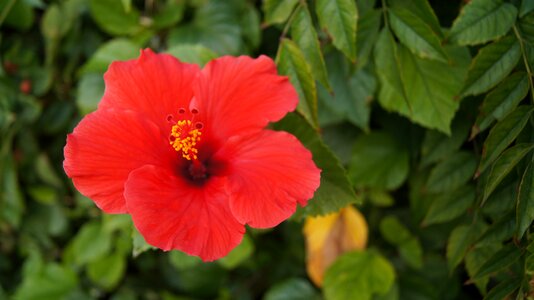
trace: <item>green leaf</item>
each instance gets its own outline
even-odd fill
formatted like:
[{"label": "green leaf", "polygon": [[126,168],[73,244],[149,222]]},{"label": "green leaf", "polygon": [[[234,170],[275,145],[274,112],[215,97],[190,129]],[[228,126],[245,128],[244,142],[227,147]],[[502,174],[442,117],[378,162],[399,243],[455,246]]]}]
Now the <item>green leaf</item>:
[{"label": "green leaf", "polygon": [[336,51],[327,55],[326,60],[330,80],[333,90],[333,94],[321,95],[321,99],[324,105],[353,124],[365,131],[369,131],[369,125],[371,109],[371,102],[374,96],[377,86],[376,80],[372,72],[369,68],[361,68],[352,73],[348,65],[347,60],[342,54]]},{"label": "green leaf", "polygon": [[6,25],[17,29],[26,31],[31,28],[35,19],[35,14],[33,9],[26,1],[16,0],[14,1],[0,1],[0,12],[3,14],[6,9],[9,9],[9,11],[5,17],[4,21]]},{"label": "green leaf", "polygon": [[330,89],[326,68],[324,60],[319,43],[317,34],[314,27],[310,14],[306,5],[301,5],[296,13],[291,26],[291,35],[293,40],[301,50],[306,60],[309,64],[314,77],[326,87]]},{"label": "green leaf", "polygon": [[430,5],[427,0],[388,0],[390,6],[395,9],[399,8],[403,8],[408,10],[414,14],[418,18],[424,22],[427,26],[431,28],[434,33],[441,38],[443,35],[439,21],[434,11]]},{"label": "green leaf", "polygon": [[512,213],[508,213],[503,216],[496,222],[491,225],[480,238],[477,242],[476,247],[489,246],[494,245],[498,245],[504,241],[510,239],[516,230],[516,224],[514,216]]},{"label": "green leaf", "polygon": [[172,266],[179,270],[186,270],[196,266],[200,264],[202,264],[202,260],[198,257],[194,256],[191,256],[181,251],[175,250],[177,251],[171,251],[169,254],[169,259]]},{"label": "green leaf", "polygon": [[[500,245],[495,243],[484,247],[475,247],[469,251],[465,257],[465,267],[470,278],[471,276],[477,272],[480,267],[493,255],[500,249]],[[490,280],[489,275],[480,279],[474,280],[473,281],[479,290],[483,295],[486,294],[486,287]]]},{"label": "green leaf", "polygon": [[198,44],[196,45],[183,44],[171,47],[165,52],[174,56],[183,62],[197,64],[202,66],[219,56],[216,53],[209,49],[204,46]]},{"label": "green leaf", "polygon": [[192,22],[175,28],[170,31],[167,42],[170,47],[182,44],[200,44],[216,52],[221,55],[229,54],[234,55],[239,53],[243,47],[243,41],[241,37],[242,31],[239,22],[240,17],[236,8],[230,1],[219,1],[211,0],[195,10]]},{"label": "green leaf", "polygon": [[420,241],[415,237],[413,237],[403,243],[398,247],[401,257],[405,260],[407,264],[413,268],[417,269],[421,269],[423,266],[423,250]]},{"label": "green leaf", "polygon": [[449,33],[449,40],[460,45],[474,45],[490,41],[505,35],[514,24],[517,14],[517,10],[513,4],[505,3],[501,0],[472,0],[463,8],[460,14],[454,22]]},{"label": "green leaf", "polygon": [[518,107],[499,122],[490,130],[489,134],[484,143],[481,161],[477,171],[477,176],[496,160],[499,155],[514,141],[527,123],[534,108],[530,106],[523,105]]},{"label": "green leaf", "polygon": [[422,157],[421,161],[421,165],[425,167],[431,164],[439,161],[455,153],[466,140],[469,130],[469,123],[463,114],[457,114],[451,124],[451,135],[447,136],[439,131],[433,130],[427,130],[423,142],[421,150]]},{"label": "green leaf", "polygon": [[526,230],[530,227],[531,224],[534,219],[534,162],[531,161],[525,171],[522,177],[517,198],[516,218],[517,222],[517,235],[518,239],[521,239]]},{"label": "green leaf", "polygon": [[138,10],[134,8],[131,9],[127,12],[121,2],[121,1],[95,0],[90,0],[90,10],[91,16],[99,27],[106,32],[112,35],[132,35],[139,32],[142,28],[140,24],[140,14]]},{"label": "green leaf", "polygon": [[473,153],[460,151],[452,155],[435,166],[431,172],[427,184],[427,190],[432,193],[436,193],[450,191],[454,190],[468,181],[473,175],[477,167],[477,161]]},{"label": "green leaf", "polygon": [[98,73],[87,73],[82,76],[78,84],[79,84],[77,91],[76,104],[81,115],[85,115],[92,112],[96,110],[101,99],[104,93],[105,86],[104,81],[102,74]]},{"label": "green leaf", "polygon": [[24,198],[19,185],[17,171],[13,157],[10,155],[2,158],[3,160],[0,165],[3,167],[0,176],[0,220],[4,220],[13,227],[17,229],[20,225],[25,208]]},{"label": "green leaf", "polygon": [[103,229],[101,223],[98,221],[91,221],[93,222],[86,223],[78,232],[68,245],[66,251],[68,259],[78,265],[83,265],[98,260],[108,254],[112,246],[111,235]]},{"label": "green leaf", "polygon": [[340,256],[326,272],[324,284],[324,292],[326,300],[342,300],[349,299],[358,300],[369,299],[373,296],[387,293],[394,283],[395,273],[394,269],[389,262],[374,250],[364,250],[366,251],[351,252]]},{"label": "green leaf", "polygon": [[434,199],[422,224],[426,226],[433,224],[443,223],[454,219],[464,214],[467,209],[475,202],[475,189],[471,186],[465,186],[449,193],[439,193]]},{"label": "green leaf", "polygon": [[490,93],[486,96],[482,105],[471,134],[471,138],[472,138],[481,131],[485,130],[492,124],[494,120],[501,120],[512,111],[516,108],[520,101],[525,98],[528,92],[529,86],[528,75],[524,72],[517,72],[508,77],[502,82]]},{"label": "green leaf", "polygon": [[86,63],[81,67],[80,71],[82,74],[93,73],[101,73],[105,72],[113,61],[122,61],[139,57],[140,49],[138,46],[129,40],[124,38],[115,38],[101,45]]},{"label": "green leaf", "polygon": [[277,66],[280,73],[289,76],[291,82],[299,94],[299,103],[296,110],[303,115],[314,127],[318,127],[317,104],[317,95],[316,86],[309,66],[303,54],[294,42],[287,39],[283,39],[280,44],[276,59]]},{"label": "green leaf", "polygon": [[[397,112],[409,118],[414,122],[429,128],[433,128],[450,135],[450,124],[459,105],[457,95],[461,88],[466,71],[465,66],[468,60],[468,54],[464,48],[446,48],[447,53],[451,60],[451,64],[421,59],[415,56],[402,45],[397,45],[397,52],[393,51],[395,47],[392,40],[383,34],[379,39],[375,48],[375,61],[377,65],[377,70],[381,85],[379,93],[379,102],[387,110]],[[399,81],[396,71],[400,76],[401,80]]]},{"label": "green leaf", "polygon": [[368,135],[363,135],[358,138],[355,143],[353,154],[349,167],[349,178],[356,187],[366,187],[391,190],[399,187],[406,180],[409,170],[409,158],[407,150],[388,134],[384,132],[374,132]]},{"label": "green leaf", "polygon": [[357,66],[361,68],[362,67],[366,66],[371,57],[371,54],[379,33],[380,29],[382,13],[379,9],[374,9],[360,16],[358,20],[357,27],[356,47],[357,53]]},{"label": "green leaf", "polygon": [[288,19],[295,6],[299,1],[297,0],[264,0],[263,2],[262,9],[265,15],[264,20],[265,24],[270,25],[272,24],[283,23]]},{"label": "green leaf", "polygon": [[355,2],[352,0],[317,0],[315,4],[316,11],[321,27],[327,31],[333,40],[333,45],[340,50],[353,62],[356,60],[356,38],[358,14],[357,8]]},{"label": "green leaf", "polygon": [[508,37],[497,41],[481,49],[471,63],[466,81],[462,91],[462,96],[477,95],[487,91],[496,85],[510,73],[516,65],[521,56],[520,46],[515,37]]},{"label": "green leaf", "polygon": [[507,299],[510,294],[519,288],[520,288],[521,284],[521,279],[519,278],[513,277],[505,280],[501,282],[490,290],[490,291],[484,298],[484,300],[496,300]]},{"label": "green leaf", "polygon": [[469,248],[475,241],[485,230],[485,225],[482,223],[477,222],[477,223],[466,225],[461,225],[455,228],[451,233],[447,244],[446,253],[447,260],[449,268],[451,272],[463,259],[466,253]]},{"label": "green leaf", "polygon": [[33,199],[37,202],[42,203],[40,204],[50,205],[56,203],[58,197],[57,193],[55,189],[49,186],[45,185],[33,185],[28,188],[28,193],[31,197]]},{"label": "green leaf", "polygon": [[322,141],[317,132],[301,117],[295,114],[288,114],[285,118],[276,124],[275,128],[278,130],[284,130],[289,132],[296,136],[312,153],[313,158],[318,168],[322,169],[320,187],[315,193],[313,199],[309,201],[306,207],[298,209],[295,218],[299,219],[305,216],[323,215],[328,213],[337,211],[342,208],[352,203],[357,203],[361,200],[356,197],[355,193],[346,176],[345,172],[338,159]]},{"label": "green leaf", "polygon": [[412,237],[412,235],[406,227],[399,221],[397,217],[393,216],[387,216],[381,220],[379,227],[381,234],[386,241],[394,245],[398,246],[404,243],[409,241]]},{"label": "green leaf", "polygon": [[55,263],[50,263],[28,277],[26,277],[22,284],[18,288],[13,298],[16,300],[49,300],[64,299],[78,286],[78,279],[75,272],[65,267]]},{"label": "green leaf", "polygon": [[234,269],[245,261],[250,258],[254,251],[254,245],[251,239],[246,234],[243,238],[242,242],[227,255],[217,261],[220,265],[227,269]]},{"label": "green leaf", "polygon": [[124,275],[126,270],[126,258],[120,253],[116,252],[112,254],[90,263],[89,263],[87,267],[87,272],[89,279],[97,285],[109,291],[114,289],[117,286]]},{"label": "green leaf", "polygon": [[414,13],[410,9],[399,7],[398,8],[392,7],[388,12],[391,27],[401,42],[415,54],[422,58],[426,58],[438,60],[446,63],[448,60],[447,55],[441,45],[439,36],[435,34],[430,26],[429,26]]},{"label": "green leaf", "polygon": [[274,285],[265,293],[263,300],[283,300],[287,299],[300,300],[317,300],[321,299],[320,295],[308,281],[303,279],[297,278],[290,278]]},{"label": "green leaf", "polygon": [[[186,5],[185,1],[167,0],[160,8],[157,14],[153,17],[153,21],[152,28],[159,29],[171,27],[175,25],[182,20],[184,13]],[[131,10],[126,9],[127,14]],[[130,2],[130,8],[131,6],[131,0]]]},{"label": "green leaf", "polygon": [[259,12],[256,8],[252,3],[245,3],[246,7],[242,13],[242,16],[240,20],[240,26],[242,29],[243,33],[242,33],[245,40],[252,50],[255,50],[259,47],[262,40],[262,29],[260,26],[260,16]]},{"label": "green leaf", "polygon": [[132,242],[133,244],[132,255],[134,258],[147,251],[152,249],[156,249],[156,248],[146,242],[143,236],[134,228],[132,228]]},{"label": "green leaf", "polygon": [[521,17],[521,18],[533,10],[534,10],[534,2],[533,2],[529,0],[522,0],[521,3],[519,11],[519,17]]},{"label": "green leaf", "polygon": [[534,143],[529,144],[525,144],[521,143],[523,144],[518,144],[510,148],[503,152],[501,156],[497,159],[492,168],[484,188],[484,194],[483,201],[485,201],[503,179],[508,175],[521,159],[534,148]]},{"label": "green leaf", "polygon": [[485,262],[480,268],[473,276],[474,280],[500,271],[504,269],[509,266],[516,261],[521,257],[521,250],[513,244],[510,244],[505,246]]}]

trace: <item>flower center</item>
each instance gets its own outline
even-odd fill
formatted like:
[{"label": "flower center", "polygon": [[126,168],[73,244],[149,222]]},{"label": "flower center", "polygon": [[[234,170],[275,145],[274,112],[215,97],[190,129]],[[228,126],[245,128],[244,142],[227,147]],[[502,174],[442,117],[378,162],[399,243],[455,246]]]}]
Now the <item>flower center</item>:
[{"label": "flower center", "polygon": [[[166,119],[173,124],[169,138],[169,142],[176,152],[181,152],[183,158],[190,160],[198,160],[198,153],[197,144],[201,139],[203,124],[200,122],[194,122],[194,116],[199,113],[196,109],[192,109],[191,112],[193,116],[193,120],[185,119],[181,119],[176,122],[174,122],[172,114]],[[185,109],[180,109],[178,114],[182,115],[185,114]]]}]

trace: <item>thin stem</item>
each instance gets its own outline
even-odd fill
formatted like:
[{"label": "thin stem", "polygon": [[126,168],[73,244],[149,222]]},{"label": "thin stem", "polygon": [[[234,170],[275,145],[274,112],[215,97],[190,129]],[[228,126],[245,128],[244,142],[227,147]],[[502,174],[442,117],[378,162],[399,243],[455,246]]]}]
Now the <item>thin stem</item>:
[{"label": "thin stem", "polygon": [[515,34],[518,39],[519,42],[522,55],[524,64],[528,75],[530,86],[530,91],[533,104],[534,104],[534,89],[533,74],[530,68],[523,40],[515,24],[514,23],[513,29]]},{"label": "thin stem", "polygon": [[385,0],[381,0],[382,6],[382,10],[384,17],[384,19],[385,27],[389,28],[389,23],[387,13],[387,5]]},{"label": "thin stem", "polygon": [[6,6],[5,6],[3,11],[1,12],[0,17],[0,27],[12,8],[16,2],[18,0],[9,0],[9,1]]}]

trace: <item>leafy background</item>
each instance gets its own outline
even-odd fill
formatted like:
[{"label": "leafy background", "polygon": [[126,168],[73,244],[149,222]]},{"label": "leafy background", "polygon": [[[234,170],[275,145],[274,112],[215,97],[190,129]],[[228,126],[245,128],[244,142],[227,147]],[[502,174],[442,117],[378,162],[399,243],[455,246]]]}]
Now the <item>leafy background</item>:
[{"label": "leafy background", "polygon": [[[531,224],[534,219],[534,89],[532,70],[534,66],[534,0],[466,0],[462,1],[392,0],[266,0],[262,1],[158,0],[1,0],[0,5],[0,299],[349,299],[522,299],[533,296],[534,247]],[[177,251],[166,253],[151,249],[135,231],[128,216],[104,215],[89,200],[78,193],[62,171],[62,150],[66,136],[83,116],[95,109],[104,89],[102,76],[111,61],[135,58],[146,47],[169,53],[186,62],[202,64],[220,55],[269,55],[276,59],[280,73],[288,75],[302,99],[296,112],[273,126],[293,133],[312,151],[317,165],[323,170],[321,185],[310,205],[298,211],[292,219],[271,230],[250,230],[243,243],[226,258],[207,264]],[[306,272],[305,235],[309,240],[311,232],[303,231],[303,219],[334,212],[354,204],[367,220],[368,237],[358,249],[329,256],[334,263],[326,270],[322,286],[313,285]],[[367,229],[361,219],[357,228],[341,231],[345,235]],[[319,247],[327,247],[338,240],[334,235]]]}]

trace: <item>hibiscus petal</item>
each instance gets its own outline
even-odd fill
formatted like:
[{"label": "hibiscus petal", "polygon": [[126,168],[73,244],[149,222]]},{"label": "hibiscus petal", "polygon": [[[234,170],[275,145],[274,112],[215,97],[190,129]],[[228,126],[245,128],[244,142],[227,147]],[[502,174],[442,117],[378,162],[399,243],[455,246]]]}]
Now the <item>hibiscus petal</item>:
[{"label": "hibiscus petal", "polygon": [[132,216],[134,224],[149,244],[165,250],[177,249],[189,254],[199,256],[205,261],[211,261],[223,257],[241,242],[245,229],[232,215],[228,206],[228,198],[224,188],[225,179],[214,177],[201,186],[194,185],[177,176],[167,168],[151,166],[146,166],[131,173],[126,185],[125,194],[128,210]]},{"label": "hibiscus petal", "polygon": [[256,228],[266,228],[275,226],[286,219],[294,213],[297,203],[304,207],[320,184],[320,170],[315,166],[310,152],[292,135],[286,132],[279,132],[264,130],[259,133],[245,138],[234,137],[229,140],[224,148],[216,154],[218,159],[225,160],[229,162],[229,170],[228,191],[230,195],[230,209],[239,222],[244,223]]},{"label": "hibiscus petal", "polygon": [[156,125],[141,115],[131,111],[120,111],[112,109],[99,110],[86,116],[67,138],[67,143],[64,149],[64,155],[65,159],[63,165],[66,173],[72,179],[75,186],[82,194],[90,198],[104,211],[110,213],[126,213],[125,201],[123,195],[124,185],[130,172],[146,164],[169,164],[175,154],[170,146],[167,138]]},{"label": "hibiscus petal", "polygon": [[157,125],[166,124],[166,117],[170,114],[176,114],[180,108],[188,108],[193,95],[192,83],[201,71],[197,65],[183,63],[171,55],[165,54],[154,54],[151,49],[142,50],[139,59],[113,62],[104,76],[106,89],[98,108],[115,108],[133,110],[148,115]]},{"label": "hibiscus petal", "polygon": [[286,76],[277,76],[277,70],[273,60],[266,56],[261,56],[256,59],[245,56],[236,57],[226,56],[211,61],[204,68],[194,86],[195,97],[191,105],[199,110],[201,119],[205,120],[205,131],[221,140],[236,134],[240,134],[261,129],[271,121],[278,121],[288,112],[292,111],[296,108],[298,101],[298,95]]}]

